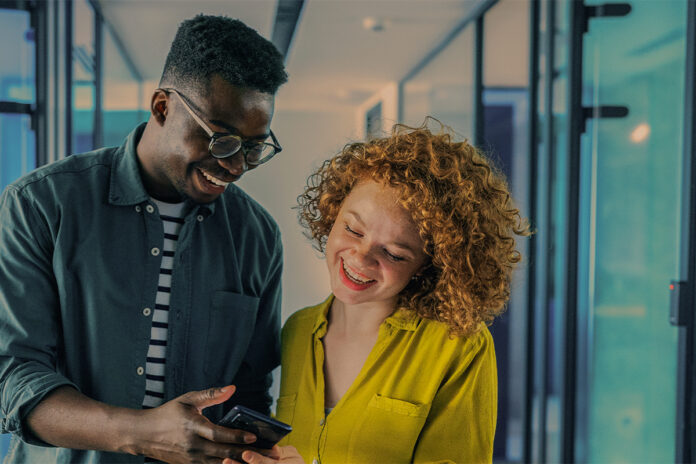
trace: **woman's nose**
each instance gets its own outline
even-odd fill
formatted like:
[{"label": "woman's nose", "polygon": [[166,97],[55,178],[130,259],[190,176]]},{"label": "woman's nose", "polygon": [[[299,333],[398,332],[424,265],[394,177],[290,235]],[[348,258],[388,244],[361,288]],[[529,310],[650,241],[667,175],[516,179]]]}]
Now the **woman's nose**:
[{"label": "woman's nose", "polygon": [[369,245],[365,244],[360,244],[362,245],[355,247],[352,251],[355,259],[355,263],[365,268],[370,268],[376,261],[373,255],[372,249]]}]

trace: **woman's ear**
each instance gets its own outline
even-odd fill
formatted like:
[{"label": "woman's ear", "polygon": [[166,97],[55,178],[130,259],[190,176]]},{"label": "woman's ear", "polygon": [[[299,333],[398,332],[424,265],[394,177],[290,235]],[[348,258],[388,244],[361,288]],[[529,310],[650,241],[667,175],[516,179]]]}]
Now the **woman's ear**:
[{"label": "woman's ear", "polygon": [[425,273],[427,269],[431,267],[431,262],[429,258],[426,263],[421,266],[414,274],[411,279],[416,279],[422,277]]},{"label": "woman's ear", "polygon": [[155,120],[162,126],[166,120],[168,112],[168,94],[164,90],[160,89],[156,89],[152,96],[151,101],[151,113]]}]

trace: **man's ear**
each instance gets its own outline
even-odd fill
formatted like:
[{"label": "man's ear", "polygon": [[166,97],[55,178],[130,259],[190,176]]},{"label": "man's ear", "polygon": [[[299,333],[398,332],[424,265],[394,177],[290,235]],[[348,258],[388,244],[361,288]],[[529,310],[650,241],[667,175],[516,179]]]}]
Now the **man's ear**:
[{"label": "man's ear", "polygon": [[151,101],[151,114],[157,122],[162,126],[166,120],[168,114],[169,96],[164,90],[160,89],[156,89],[152,96]]}]

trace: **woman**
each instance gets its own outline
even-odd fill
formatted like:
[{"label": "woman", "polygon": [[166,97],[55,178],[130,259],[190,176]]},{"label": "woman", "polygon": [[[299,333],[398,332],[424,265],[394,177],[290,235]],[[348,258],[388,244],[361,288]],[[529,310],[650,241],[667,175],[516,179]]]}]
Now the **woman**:
[{"label": "woman", "polygon": [[497,378],[493,342],[486,325],[502,312],[509,297],[510,272],[521,257],[515,249],[514,234],[527,235],[504,180],[477,150],[466,142],[454,142],[447,133],[433,134],[426,126],[415,129],[397,126],[390,137],[349,145],[312,175],[300,202],[300,220],[326,258],[332,294],[324,303],[298,311],[290,317],[283,328],[281,388],[276,418],[293,426],[293,432],[274,450],[275,460],[247,450],[242,457],[249,463],[293,462],[352,463],[440,462],[491,462],[497,405]]}]

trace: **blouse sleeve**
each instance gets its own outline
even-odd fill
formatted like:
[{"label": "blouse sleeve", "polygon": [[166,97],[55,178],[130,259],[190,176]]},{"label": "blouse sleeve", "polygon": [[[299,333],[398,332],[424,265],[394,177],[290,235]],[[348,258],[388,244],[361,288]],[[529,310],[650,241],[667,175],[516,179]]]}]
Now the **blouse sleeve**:
[{"label": "blouse sleeve", "polygon": [[425,424],[422,430],[415,448],[413,462],[418,463],[448,462],[465,463],[491,463],[497,415],[497,373],[495,353],[492,337],[486,327],[469,340],[473,345],[452,370],[452,374],[446,378],[435,396]]}]

